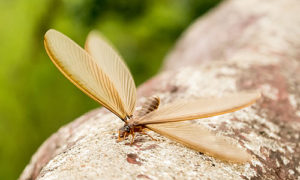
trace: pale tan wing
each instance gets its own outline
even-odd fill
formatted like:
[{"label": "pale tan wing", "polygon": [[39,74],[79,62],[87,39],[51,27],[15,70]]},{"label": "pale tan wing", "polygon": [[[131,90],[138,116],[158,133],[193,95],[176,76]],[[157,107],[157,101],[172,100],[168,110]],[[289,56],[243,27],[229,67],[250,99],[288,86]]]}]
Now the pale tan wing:
[{"label": "pale tan wing", "polygon": [[114,113],[121,118],[124,119],[127,114],[126,113],[122,100],[119,95],[114,85],[111,81],[108,76],[86,51],[69,38],[61,33],[55,30],[50,30],[46,32],[44,42],[46,50],[49,56],[58,69],[74,84],[85,93],[92,98]]},{"label": "pale tan wing", "polygon": [[85,48],[89,54],[93,57],[95,61],[109,77],[112,82],[116,88],[124,105],[125,110],[128,115],[132,115],[135,108],[136,98],[136,89],[134,81],[130,72],[128,68],[121,57],[113,47],[107,42],[105,38],[95,31],[92,31],[88,36],[86,41]]},{"label": "pale tan wing", "polygon": [[211,156],[224,160],[232,162],[240,162],[240,163],[248,161],[252,158],[247,152],[231,142],[229,138],[222,137],[214,134],[207,129],[196,124],[192,124],[191,122],[169,122],[167,123],[151,124],[147,124],[146,127],[158,133],[171,139],[179,142],[183,144],[188,147]]},{"label": "pale tan wing", "polygon": [[134,122],[134,124],[149,124],[167,122],[182,121],[203,118],[219,115],[226,113],[232,112],[248,106],[255,102],[260,96],[260,92],[240,92],[222,97],[200,98],[194,100],[189,101],[183,100],[174,102],[158,108],[158,110],[151,112],[143,117],[137,118]]}]

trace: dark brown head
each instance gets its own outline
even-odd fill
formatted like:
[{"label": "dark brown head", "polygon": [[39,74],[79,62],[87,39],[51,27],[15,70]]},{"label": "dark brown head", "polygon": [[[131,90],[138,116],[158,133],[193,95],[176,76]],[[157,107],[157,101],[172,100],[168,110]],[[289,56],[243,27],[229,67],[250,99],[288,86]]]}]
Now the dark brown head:
[{"label": "dark brown head", "polygon": [[127,124],[124,125],[124,126],[119,129],[119,136],[120,138],[124,138],[130,134],[131,126],[130,126]]}]

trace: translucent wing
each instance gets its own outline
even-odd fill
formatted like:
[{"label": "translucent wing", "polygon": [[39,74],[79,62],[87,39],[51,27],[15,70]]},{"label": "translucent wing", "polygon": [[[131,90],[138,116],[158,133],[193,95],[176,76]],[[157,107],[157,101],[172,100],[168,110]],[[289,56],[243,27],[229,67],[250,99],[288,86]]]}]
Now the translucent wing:
[{"label": "translucent wing", "polygon": [[225,139],[224,137],[218,136],[212,133],[207,129],[200,126],[196,124],[192,124],[191,122],[168,122],[170,123],[148,124],[145,126],[152,130],[169,138],[179,142],[193,149],[214,157],[224,160],[232,162],[245,162],[250,160],[250,155],[244,150],[231,143],[228,138]]},{"label": "translucent wing", "polygon": [[214,116],[235,111],[250,105],[256,101],[260,96],[260,92],[243,92],[239,93],[224,96],[224,97],[200,98],[193,101],[189,101],[183,100],[174,102],[158,108],[158,110],[152,112],[142,117],[135,120],[134,124],[149,124],[167,122],[182,121],[203,118]]},{"label": "translucent wing", "polygon": [[55,30],[48,30],[45,36],[44,42],[46,50],[49,56],[58,69],[74,84],[85,93],[92,98],[114,113],[121,118],[124,119],[128,112],[124,108],[123,102],[114,85],[111,81],[107,74],[103,71],[99,64],[83,49],[73,41],[66,36],[59,32]]},{"label": "translucent wing", "polygon": [[85,46],[85,48],[90,55],[94,58],[96,63],[99,64],[104,72],[109,75],[109,78],[116,88],[124,105],[125,111],[131,116],[135,108],[136,98],[136,89],[134,81],[131,75],[129,70],[124,62],[120,56],[107,42],[99,33],[95,32],[91,32],[88,36]]}]

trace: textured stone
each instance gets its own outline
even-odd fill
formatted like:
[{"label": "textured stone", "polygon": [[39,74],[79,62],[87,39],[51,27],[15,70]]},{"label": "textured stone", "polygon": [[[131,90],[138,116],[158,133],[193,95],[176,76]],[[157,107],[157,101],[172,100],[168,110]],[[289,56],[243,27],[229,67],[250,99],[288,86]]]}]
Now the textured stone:
[{"label": "textured stone", "polygon": [[200,179],[300,179],[300,38],[300,3],[295,0],[273,0],[271,4],[269,0],[232,0],[223,2],[220,6],[196,22],[186,31],[173,50],[165,60],[164,70],[138,88],[138,106],[145,101],[146,97],[157,94],[162,100],[162,104],[173,101],[179,98],[189,98],[205,96],[220,96],[224,93],[253,89],[261,89],[263,97],[255,105],[233,113],[206,119],[195,120],[195,122],[210,129],[219,135],[227,136],[242,147],[246,148],[253,157],[251,163],[241,164],[227,163],[192,150],[180,144],[153,132],[148,132],[159,141],[153,141],[147,136],[137,136],[134,144],[130,145],[128,141],[117,143],[117,130],[123,123],[114,115],[103,108],[92,111],[86,114],[65,126],[55,133],[41,146],[23,172],[20,179],[89,179],[181,179],[185,178]]}]

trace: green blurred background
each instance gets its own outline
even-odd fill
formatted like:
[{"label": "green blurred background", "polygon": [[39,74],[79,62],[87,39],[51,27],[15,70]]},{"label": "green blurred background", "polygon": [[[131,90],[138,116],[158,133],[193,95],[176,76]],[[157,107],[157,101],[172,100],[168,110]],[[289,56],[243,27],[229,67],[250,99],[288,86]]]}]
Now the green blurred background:
[{"label": "green blurred background", "polygon": [[172,47],[179,36],[195,19],[217,4],[221,0],[107,0],[0,0],[0,20],[1,24],[0,33],[0,179],[16,179],[42,142],[60,127],[99,105],[82,93],[59,72],[46,55],[43,44],[43,34],[50,28],[57,29],[70,37],[82,46],[89,31],[95,29],[101,31],[118,49],[130,68],[137,85],[154,75],[158,71],[164,57]]}]

